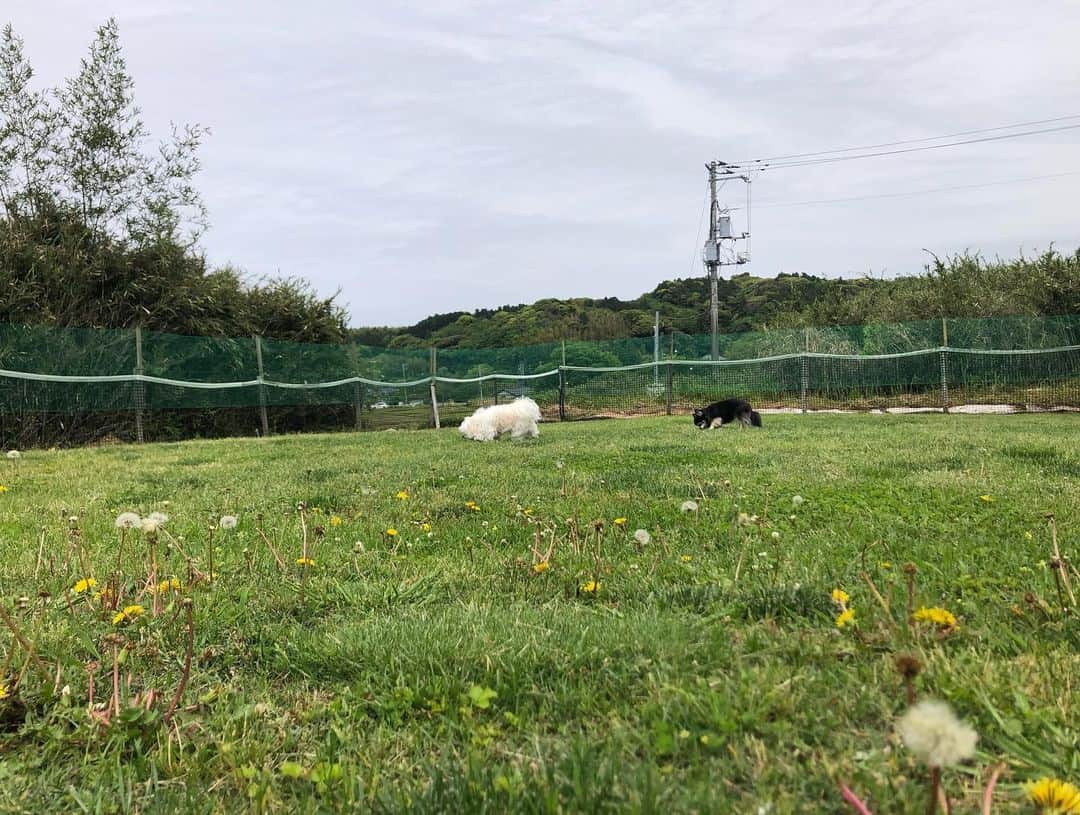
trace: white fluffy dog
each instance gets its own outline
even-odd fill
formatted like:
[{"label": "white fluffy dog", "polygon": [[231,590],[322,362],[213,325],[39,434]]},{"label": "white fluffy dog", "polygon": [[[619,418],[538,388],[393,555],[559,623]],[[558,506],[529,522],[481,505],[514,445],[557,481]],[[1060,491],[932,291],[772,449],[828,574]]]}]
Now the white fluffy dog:
[{"label": "white fluffy dog", "polygon": [[531,398],[520,398],[510,403],[479,408],[473,414],[462,421],[459,430],[466,438],[479,441],[492,441],[508,431],[513,439],[532,438],[538,437],[539,433],[537,423],[542,420],[539,408]]}]

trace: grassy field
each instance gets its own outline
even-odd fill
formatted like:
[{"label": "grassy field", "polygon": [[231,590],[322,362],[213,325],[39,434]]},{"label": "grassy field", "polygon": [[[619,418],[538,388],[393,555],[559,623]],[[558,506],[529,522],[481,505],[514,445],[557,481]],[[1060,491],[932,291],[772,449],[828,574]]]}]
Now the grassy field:
[{"label": "grassy field", "polygon": [[[975,812],[992,765],[1007,764],[994,797],[994,813],[1027,812],[1021,782],[1047,774],[1080,783],[1080,620],[1065,613],[1051,567],[1050,512],[1063,553],[1080,558],[1080,417],[1071,415],[969,416],[767,416],[765,431],[695,431],[686,417],[546,425],[536,442],[470,444],[451,431],[385,432],[31,452],[0,465],[0,589],[7,618],[0,634],[0,812],[702,812],[846,812],[837,784],[844,781],[880,813],[926,811],[927,771],[900,742],[893,725],[908,705],[895,657],[911,655],[921,668],[912,688],[919,698],[944,698],[979,734],[977,759],[942,775],[955,812]],[[908,577],[914,606],[944,607],[959,619],[956,629],[909,623]],[[116,517],[126,511],[170,516],[157,533],[116,529]],[[837,587],[847,593],[855,621],[838,628]],[[216,528],[222,515],[238,516],[236,529]]]}]

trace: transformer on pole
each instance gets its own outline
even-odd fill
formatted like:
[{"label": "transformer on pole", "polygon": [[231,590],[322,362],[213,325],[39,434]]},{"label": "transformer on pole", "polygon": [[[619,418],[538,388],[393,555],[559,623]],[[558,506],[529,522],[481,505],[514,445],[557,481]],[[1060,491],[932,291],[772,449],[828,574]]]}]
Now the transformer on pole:
[{"label": "transformer on pole", "polygon": [[[720,267],[747,263],[750,259],[750,198],[751,180],[749,174],[740,174],[738,168],[721,161],[712,161],[706,165],[709,180],[710,206],[709,235],[703,250],[703,258],[710,282],[710,304],[711,360],[719,360],[718,315],[718,275]],[[745,201],[746,231],[736,232],[732,222],[732,208],[720,204],[718,197],[718,183],[721,188],[728,182],[737,180],[744,182],[746,194]],[[745,241],[745,250],[740,251],[738,241]]]}]

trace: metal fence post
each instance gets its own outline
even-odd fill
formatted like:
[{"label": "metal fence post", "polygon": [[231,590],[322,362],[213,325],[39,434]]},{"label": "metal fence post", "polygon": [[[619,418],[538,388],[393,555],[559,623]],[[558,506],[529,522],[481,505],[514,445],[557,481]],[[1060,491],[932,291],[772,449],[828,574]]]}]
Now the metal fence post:
[{"label": "metal fence post", "polygon": [[[363,426],[362,407],[363,403],[363,388],[361,383],[358,381],[353,383],[354,419],[354,428],[358,431],[363,431]],[[352,364],[354,376],[360,377],[360,367],[358,357],[357,345],[353,342],[349,347],[349,354]]]},{"label": "metal fence post", "polygon": [[944,413],[949,413],[949,398],[947,372],[948,337],[947,328],[947,320],[943,316],[942,321],[942,348],[940,352],[941,401],[942,405],[942,409]]},{"label": "metal fence post", "polygon": [[432,415],[434,427],[437,430],[441,428],[436,389],[437,361],[437,349],[433,346],[430,350],[430,394],[432,409]]},{"label": "metal fence post", "polygon": [[666,380],[666,415],[672,415],[673,399],[673,364],[669,361],[667,365]]},{"label": "metal fence post", "polygon": [[263,383],[264,377],[264,368],[261,344],[261,339],[258,335],[254,335],[258,373],[257,377],[258,381],[258,393],[262,431],[264,437],[269,436],[269,431],[265,387]]},{"label": "metal fence post", "polygon": [[[134,383],[134,396],[136,427],[136,438],[138,443],[144,443],[145,439],[144,424],[144,418],[143,414],[146,407],[146,401],[145,384],[141,379],[137,379]],[[136,365],[134,373],[139,377],[143,376],[143,361],[141,327],[135,326]]]},{"label": "metal fence post", "polygon": [[800,358],[800,410],[804,415],[808,410],[809,365],[810,335],[809,328],[804,329],[804,351]]},{"label": "metal fence post", "polygon": [[558,385],[558,397],[559,421],[566,421],[566,384],[564,367],[560,366],[558,369],[559,384]]}]

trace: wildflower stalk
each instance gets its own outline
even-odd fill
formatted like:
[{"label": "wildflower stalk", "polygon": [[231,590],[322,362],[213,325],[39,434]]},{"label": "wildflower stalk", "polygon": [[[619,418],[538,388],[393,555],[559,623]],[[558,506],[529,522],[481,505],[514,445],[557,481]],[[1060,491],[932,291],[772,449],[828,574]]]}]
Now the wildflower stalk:
[{"label": "wildflower stalk", "polygon": [[983,795],[982,804],[981,815],[991,815],[991,809],[993,794],[998,780],[1005,767],[1004,762],[1000,762],[994,766]]},{"label": "wildflower stalk", "polygon": [[930,795],[927,808],[927,815],[935,815],[938,804],[938,798],[941,791],[941,769],[937,765],[930,768],[931,773],[930,778]]},{"label": "wildflower stalk", "polygon": [[120,532],[120,540],[117,553],[117,561],[116,570],[117,574],[120,574],[121,570],[122,557],[124,548],[127,527],[121,527]]},{"label": "wildflower stalk", "polygon": [[890,626],[895,629],[897,627],[892,615],[890,607],[886,599],[882,596],[868,572],[862,571],[860,575],[869,588],[872,594],[884,611]]},{"label": "wildflower stalk", "polygon": [[849,788],[841,782],[840,787],[842,796],[855,810],[860,815],[872,815],[866,804]]},{"label": "wildflower stalk", "polygon": [[42,526],[40,533],[39,544],[34,575],[34,580],[36,584],[38,578],[43,559],[46,534],[46,528]]},{"label": "wildflower stalk", "polygon": [[0,618],[19,644],[28,653],[28,662],[32,662],[47,680],[50,677],[49,670],[38,656],[32,643],[27,640],[9,613],[4,603],[0,601]]},{"label": "wildflower stalk", "polygon": [[214,548],[213,543],[215,526],[212,523],[209,528],[209,532],[208,547],[209,551],[208,555],[209,567],[209,582],[210,586],[213,586],[214,580]]},{"label": "wildflower stalk", "polygon": [[1053,513],[1046,516],[1051,530],[1052,550],[1051,568],[1053,569],[1060,601],[1064,610],[1065,605],[1062,593],[1063,586],[1069,597],[1070,604],[1069,608],[1076,610],[1076,598],[1072,589],[1067,568],[1061,556],[1057,540],[1056,521]]},{"label": "wildflower stalk", "polygon": [[279,568],[283,570],[285,569],[285,564],[283,560],[268,537],[263,530],[261,524],[261,517],[257,519],[256,526],[256,530],[271,552]]},{"label": "wildflower stalk", "polygon": [[907,577],[907,624],[910,631],[914,632],[915,590],[915,576],[917,572],[917,567],[913,562],[909,562],[904,565],[903,570]]},{"label": "wildflower stalk", "polygon": [[186,611],[187,623],[187,641],[184,665],[181,679],[174,696],[165,712],[164,717],[165,722],[169,721],[174,713],[181,699],[189,679],[191,670],[194,640],[193,603],[191,598],[184,598],[183,604]]}]

